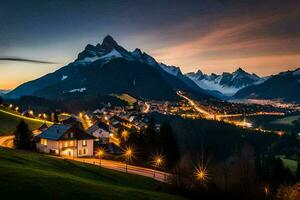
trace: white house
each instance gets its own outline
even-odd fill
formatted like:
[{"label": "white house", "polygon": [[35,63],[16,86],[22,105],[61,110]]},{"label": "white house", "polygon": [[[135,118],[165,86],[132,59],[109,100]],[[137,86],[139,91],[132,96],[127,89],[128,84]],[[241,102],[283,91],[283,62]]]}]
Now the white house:
[{"label": "white house", "polygon": [[75,127],[68,125],[55,124],[38,135],[36,136],[37,140],[37,150],[40,152],[56,155],[64,156],[77,157],[88,157],[93,156],[94,150],[94,141],[95,137]]},{"label": "white house", "polygon": [[109,139],[111,132],[108,125],[102,122],[96,122],[95,124],[86,130],[86,132],[96,137],[97,138],[98,138],[104,142],[108,142],[109,140]]}]

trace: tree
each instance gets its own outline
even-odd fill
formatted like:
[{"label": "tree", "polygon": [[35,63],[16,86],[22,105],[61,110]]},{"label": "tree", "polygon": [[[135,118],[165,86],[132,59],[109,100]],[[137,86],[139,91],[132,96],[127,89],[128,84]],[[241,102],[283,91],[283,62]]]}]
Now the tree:
[{"label": "tree", "polygon": [[162,151],[162,152],[166,154],[166,159],[167,167],[170,169],[174,167],[178,161],[180,156],[178,143],[176,138],[170,125],[170,124],[165,122],[161,125],[160,134],[160,143]]},{"label": "tree", "polygon": [[300,179],[300,159],[299,157],[297,164],[296,178],[299,182]]},{"label": "tree", "polygon": [[51,115],[51,121],[57,123],[59,122],[57,112],[52,112]]},{"label": "tree", "polygon": [[32,147],[32,137],[33,139],[32,133],[29,129],[28,125],[22,120],[17,126],[15,131],[14,133],[15,137],[14,140],[14,144],[17,149],[31,149]]},{"label": "tree", "polygon": [[3,101],[3,99],[0,95],[0,105],[2,105]]}]

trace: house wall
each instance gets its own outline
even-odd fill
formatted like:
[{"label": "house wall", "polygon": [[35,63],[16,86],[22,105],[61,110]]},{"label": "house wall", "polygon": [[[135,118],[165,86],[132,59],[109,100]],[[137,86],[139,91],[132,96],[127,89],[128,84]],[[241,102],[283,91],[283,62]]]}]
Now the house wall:
[{"label": "house wall", "polygon": [[[83,146],[83,140],[78,140],[77,143],[78,144],[77,149],[77,153],[76,151],[77,157],[88,157],[93,156],[94,152],[94,140],[92,139],[88,140],[85,141],[87,141],[87,145],[85,146]],[[85,149],[85,153],[84,155],[84,151]]]},{"label": "house wall", "polygon": [[[47,140],[47,146],[41,144],[41,141],[37,142],[37,150],[40,152],[50,154],[50,150],[53,150],[55,155],[77,157],[89,157],[93,156],[94,150],[94,140],[92,139],[88,139],[90,140],[85,140],[87,141],[87,145],[85,146],[81,145],[83,144],[83,140],[72,140],[55,141]],[[73,141],[73,145],[70,145],[66,146],[64,142],[68,142],[69,145],[71,141]]]},{"label": "house wall", "polygon": [[47,140],[47,144],[46,146],[42,144],[41,143],[41,139],[38,143],[37,141],[37,149],[39,152],[46,153],[50,154],[50,150],[51,150],[55,151],[55,155],[59,155],[59,145],[58,141]]},{"label": "house wall", "polygon": [[104,141],[108,142],[110,136],[110,132],[106,131],[102,129],[99,129],[95,131],[91,134],[93,135],[98,138],[99,138]]}]

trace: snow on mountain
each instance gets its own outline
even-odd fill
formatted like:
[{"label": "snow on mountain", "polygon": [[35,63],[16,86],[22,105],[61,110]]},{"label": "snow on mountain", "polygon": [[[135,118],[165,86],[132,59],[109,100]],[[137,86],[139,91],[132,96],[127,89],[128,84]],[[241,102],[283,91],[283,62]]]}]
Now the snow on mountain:
[{"label": "snow on mountain", "polygon": [[239,68],[237,70],[232,73],[225,72],[220,75],[215,74],[207,75],[203,73],[199,70],[196,73],[192,72],[185,75],[189,77],[189,78],[193,80],[197,85],[203,89],[208,90],[214,90],[220,92],[225,95],[227,96],[231,96],[241,89],[247,86],[255,84],[259,84],[265,81],[265,78],[260,77],[255,74],[250,74],[246,72],[243,69]]},{"label": "snow on mountain", "polygon": [[80,98],[88,95],[91,100],[99,95],[104,95],[112,93],[128,93],[134,96],[148,99],[169,100],[175,99],[177,96],[175,91],[180,90],[185,91],[200,99],[214,98],[200,88],[191,80],[187,77],[183,76],[179,68],[168,66],[158,62],[152,57],[138,48],[131,52],[127,50],[118,44],[112,37],[108,35],[104,38],[102,42],[95,45],[89,44],[80,52],[74,61],[59,69],[52,73],[50,73],[35,80],[30,81],[21,85],[5,96],[7,98],[17,99],[23,96],[35,96],[52,99],[60,98],[61,99],[73,97]]},{"label": "snow on mountain", "polygon": [[300,68],[296,70],[293,72],[293,75],[300,75]]},{"label": "snow on mountain", "polygon": [[83,92],[87,89],[85,87],[84,88],[80,88],[69,90],[70,93],[77,92]]},{"label": "snow on mountain", "polygon": [[177,76],[182,73],[181,72],[181,71],[179,67],[172,66],[168,66],[162,63],[160,63],[159,66],[163,69],[170,74],[175,75],[173,76]]},{"label": "snow on mountain", "polygon": [[69,76],[63,75],[61,79],[62,81],[68,78],[68,77]]},{"label": "snow on mountain", "polygon": [[10,90],[0,90],[0,96],[2,96],[10,92]]},{"label": "snow on mountain", "polygon": [[273,99],[280,100],[286,102],[293,102],[300,103],[300,93],[298,92],[300,85],[300,68],[293,71],[289,71],[281,72],[278,74],[270,76],[266,81],[260,84],[256,85],[252,85],[244,88],[238,91],[232,98],[239,99]]}]

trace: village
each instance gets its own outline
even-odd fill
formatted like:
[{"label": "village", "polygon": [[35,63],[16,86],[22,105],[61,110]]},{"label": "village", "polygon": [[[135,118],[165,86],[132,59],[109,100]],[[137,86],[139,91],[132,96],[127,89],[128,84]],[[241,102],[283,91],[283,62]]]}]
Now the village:
[{"label": "village", "polygon": [[[253,128],[251,123],[245,120],[245,114],[238,114],[245,108],[239,108],[239,104],[235,104],[224,106],[215,104],[207,107],[204,102],[201,106],[183,94],[179,93],[184,99],[176,102],[160,101],[153,100],[149,101],[136,100],[133,104],[125,106],[113,106],[109,103],[104,107],[90,111],[83,111],[76,114],[63,112],[59,110],[51,113],[40,113],[36,114],[33,110],[29,109],[21,110],[18,106],[10,104],[6,106],[8,109],[25,117],[32,118],[38,120],[44,121],[44,123],[40,128],[33,130],[34,139],[37,151],[48,154],[66,157],[95,157],[99,148],[104,149],[108,154],[115,155],[121,155],[123,151],[120,143],[126,144],[130,131],[134,131],[141,134],[146,129],[150,119],[149,113],[157,113],[165,115],[176,115],[185,118],[204,118],[214,120],[222,121],[246,128]],[[269,111],[252,113],[248,114],[249,116],[254,115],[284,115],[283,110],[290,111],[286,108],[282,109],[276,108],[271,110],[268,106]],[[240,117],[243,116],[244,120],[240,121],[228,120],[232,117]],[[160,124],[157,123],[153,125],[156,132],[160,132]],[[257,105],[255,105],[256,112],[267,108]],[[269,131],[256,128],[254,129],[265,132]],[[247,107],[250,111],[253,107]],[[46,122],[51,122],[51,125],[47,124]],[[278,132],[278,134],[283,134],[283,132]]]},{"label": "village", "polygon": [[[155,112],[166,115],[175,115],[194,110],[189,106],[187,102],[181,102],[177,103],[154,101],[137,101],[135,105],[121,106],[113,106],[109,103],[102,108],[96,109],[92,111],[83,111],[76,114],[72,114],[59,111],[48,113],[37,113],[31,109],[26,109],[22,110],[19,106],[11,104],[5,106],[9,111],[21,116],[43,122],[42,126],[32,131],[35,145],[37,151],[42,153],[71,158],[96,157],[100,149],[104,149],[106,154],[115,155],[120,155],[124,153],[120,143],[125,143],[129,136],[129,132],[133,130],[138,133],[142,134],[143,130],[147,128],[150,118],[148,114],[151,112]],[[156,132],[160,132],[160,124],[153,124]]]}]

